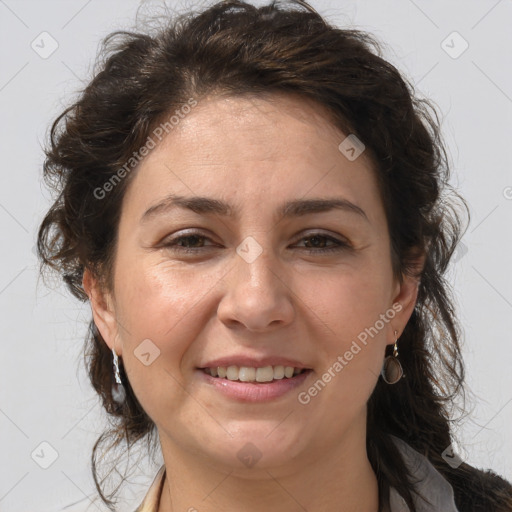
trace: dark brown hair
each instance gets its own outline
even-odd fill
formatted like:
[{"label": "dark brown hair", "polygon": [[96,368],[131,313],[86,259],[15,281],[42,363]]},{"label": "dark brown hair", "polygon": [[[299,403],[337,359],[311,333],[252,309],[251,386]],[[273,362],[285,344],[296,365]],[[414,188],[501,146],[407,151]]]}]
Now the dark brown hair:
[{"label": "dark brown hair", "polygon": [[[104,40],[95,75],[76,101],[53,122],[43,176],[58,195],[39,228],[38,245],[42,273],[46,265],[59,272],[77,299],[87,300],[81,281],[86,267],[110,290],[121,202],[136,169],[117,182],[101,200],[96,192],[122,168],[164,118],[190,100],[213,94],[230,95],[288,93],[311,99],[326,107],[334,122],[345,134],[354,134],[364,143],[372,157],[389,225],[394,273],[398,278],[415,272],[414,261],[419,254],[426,253],[417,304],[400,340],[400,358],[408,376],[392,387],[379,380],[368,404],[367,451],[378,480],[381,503],[388,501],[390,485],[396,488],[413,512],[413,482],[392,439],[395,435],[426,456],[453,487],[460,511],[512,510],[511,486],[493,473],[478,471],[465,463],[453,470],[440,455],[452,442],[450,411],[455,399],[463,390],[463,367],[459,343],[460,336],[449,285],[443,277],[463,232],[462,211],[467,214],[465,203],[449,186],[449,164],[440,134],[438,115],[430,102],[417,96],[411,84],[382,56],[380,44],[366,32],[333,27],[303,1],[275,2],[260,8],[235,0],[227,0],[202,11],[174,18],[153,35],[125,31],[113,33]],[[97,455],[99,447],[109,440],[109,451],[124,442],[131,448],[137,441],[154,439],[155,426],[134,395],[120,361],[121,373],[127,394],[125,403],[118,408],[112,397],[112,354],[92,320],[84,351],[90,379],[115,424],[96,441],[92,456],[93,476],[102,500],[111,507],[117,489],[107,498],[98,477]]]}]

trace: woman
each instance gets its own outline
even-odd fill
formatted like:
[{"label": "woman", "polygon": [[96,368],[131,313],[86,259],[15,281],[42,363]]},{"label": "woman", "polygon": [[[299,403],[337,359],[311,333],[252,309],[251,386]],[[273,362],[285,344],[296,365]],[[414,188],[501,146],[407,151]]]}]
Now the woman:
[{"label": "woman", "polygon": [[117,425],[98,439],[92,457],[94,478],[102,500],[114,509],[116,491],[107,496],[98,477],[98,451],[108,440],[110,449],[157,436],[164,462],[138,511],[219,510],[270,511],[512,511],[512,487],[496,474],[475,469],[454,455],[447,409],[463,387],[463,374],[458,327],[444,273],[462,233],[461,214],[453,207],[458,196],[448,188],[449,171],[434,108],[417,98],[396,69],[380,57],[378,44],[366,33],[330,27],[305,1],[257,8],[240,1],[230,0],[176,20],[155,36],[122,32],[107,38],[105,63],[77,101],[54,121],[44,174],[60,195],[40,227],[38,247],[42,263],[60,272],[76,298],[90,301],[92,312],[88,367],[92,383]]}]

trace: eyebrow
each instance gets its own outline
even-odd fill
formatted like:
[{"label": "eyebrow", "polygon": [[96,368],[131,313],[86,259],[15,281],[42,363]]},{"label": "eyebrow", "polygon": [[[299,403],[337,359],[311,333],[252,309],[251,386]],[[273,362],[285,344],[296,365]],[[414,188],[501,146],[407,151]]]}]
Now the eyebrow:
[{"label": "eyebrow", "polygon": [[[156,204],[147,209],[142,216],[140,222],[144,223],[157,216],[176,208],[187,209],[199,214],[208,215],[217,215],[225,217],[239,218],[239,210],[233,206],[221,200],[207,197],[197,196],[192,196],[188,197],[171,194]],[[282,204],[275,214],[280,218],[300,217],[305,215],[330,211],[334,209],[356,214],[369,222],[369,220],[363,209],[345,198],[314,198],[305,200],[304,199],[289,201]]]}]

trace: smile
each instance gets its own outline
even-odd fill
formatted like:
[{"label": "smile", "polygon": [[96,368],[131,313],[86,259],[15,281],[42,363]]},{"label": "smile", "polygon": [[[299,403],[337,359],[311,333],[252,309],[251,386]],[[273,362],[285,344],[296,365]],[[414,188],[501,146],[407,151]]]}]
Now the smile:
[{"label": "smile", "polygon": [[216,393],[239,402],[259,403],[272,401],[280,397],[293,396],[290,392],[299,388],[314,370],[289,366],[273,366],[257,367],[233,366],[197,368],[196,374],[200,381],[207,385]]},{"label": "smile", "polygon": [[302,373],[306,369],[279,365],[274,366],[256,367],[237,366],[233,365],[226,367],[218,367],[204,368],[203,371],[209,375],[216,378],[227,379],[231,381],[250,382],[266,383],[276,380],[289,379]]}]

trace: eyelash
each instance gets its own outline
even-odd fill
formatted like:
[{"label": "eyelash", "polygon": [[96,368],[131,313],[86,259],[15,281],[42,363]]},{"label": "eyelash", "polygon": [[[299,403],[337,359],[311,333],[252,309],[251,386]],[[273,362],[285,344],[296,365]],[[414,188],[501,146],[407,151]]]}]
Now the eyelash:
[{"label": "eyelash", "polygon": [[[314,233],[300,239],[300,241],[316,238],[321,238],[336,244],[337,245],[325,248],[302,248],[309,253],[329,253],[341,251],[350,248],[350,245],[346,242],[337,239],[328,235],[320,233]],[[199,233],[191,233],[189,234],[171,239],[163,244],[163,247],[186,253],[196,253],[202,249],[204,249],[204,247],[189,248],[178,245],[178,242],[185,240],[189,240],[192,238],[196,238],[210,240],[208,237]]]}]

